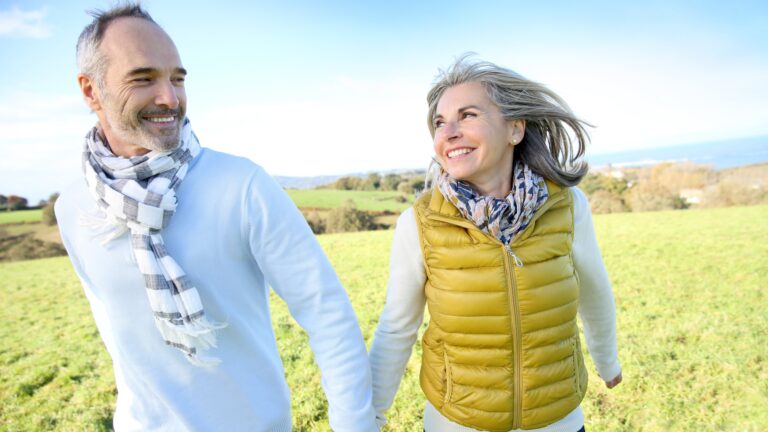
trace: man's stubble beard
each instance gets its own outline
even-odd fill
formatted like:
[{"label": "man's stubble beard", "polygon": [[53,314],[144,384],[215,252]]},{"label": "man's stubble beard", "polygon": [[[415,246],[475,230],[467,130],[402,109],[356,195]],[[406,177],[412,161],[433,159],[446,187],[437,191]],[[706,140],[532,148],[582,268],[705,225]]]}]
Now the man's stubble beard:
[{"label": "man's stubble beard", "polygon": [[142,112],[121,113],[112,104],[113,99],[107,92],[103,92],[102,106],[110,126],[114,133],[123,141],[155,152],[169,152],[177,148],[180,142],[180,132],[185,116],[184,110],[180,107],[174,110],[166,109],[159,109],[143,111],[144,115],[151,113],[157,113],[174,115],[177,119],[174,129],[161,130],[160,136],[148,130],[141,120]]}]

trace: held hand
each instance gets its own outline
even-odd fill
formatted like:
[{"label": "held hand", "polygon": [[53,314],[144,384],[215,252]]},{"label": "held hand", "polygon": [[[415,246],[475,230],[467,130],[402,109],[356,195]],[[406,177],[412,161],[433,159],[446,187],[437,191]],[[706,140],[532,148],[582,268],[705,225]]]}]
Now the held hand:
[{"label": "held hand", "polygon": [[618,385],[618,384],[622,382],[622,374],[620,371],[619,374],[615,377],[609,381],[605,381],[606,387],[609,389],[611,389]]}]

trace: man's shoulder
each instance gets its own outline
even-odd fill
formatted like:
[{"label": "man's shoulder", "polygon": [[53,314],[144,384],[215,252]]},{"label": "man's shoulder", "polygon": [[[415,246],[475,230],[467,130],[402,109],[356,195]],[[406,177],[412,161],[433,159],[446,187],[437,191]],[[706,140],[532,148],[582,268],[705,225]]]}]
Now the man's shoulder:
[{"label": "man's shoulder", "polygon": [[92,211],[96,204],[88,189],[84,178],[79,178],[62,189],[58,198],[55,203],[54,208],[59,228],[62,233],[66,232],[74,228],[78,223],[77,221],[81,214]]},{"label": "man's shoulder", "polygon": [[226,182],[233,180],[237,182],[246,184],[251,183],[260,184],[267,180],[272,180],[271,176],[267,173],[265,169],[248,158],[206,148],[204,148],[200,155],[194,162],[190,172],[205,176],[215,175],[219,179]]},{"label": "man's shoulder", "polygon": [[207,148],[203,148],[201,154],[194,163],[195,166],[201,167],[218,169],[233,170],[239,173],[259,171],[263,170],[260,166],[248,158]]},{"label": "man's shoulder", "polygon": [[86,205],[92,202],[84,178],[80,178],[63,187],[54,205],[54,209],[58,217],[59,213],[69,211],[76,207]]}]

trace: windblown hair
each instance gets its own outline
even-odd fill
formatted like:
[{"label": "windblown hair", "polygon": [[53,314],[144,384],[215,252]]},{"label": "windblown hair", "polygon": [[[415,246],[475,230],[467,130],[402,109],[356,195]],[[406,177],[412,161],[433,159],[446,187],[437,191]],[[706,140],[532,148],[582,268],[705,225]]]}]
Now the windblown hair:
[{"label": "windblown hair", "polygon": [[474,82],[481,83],[506,120],[523,119],[526,123],[524,138],[515,148],[515,157],[528,164],[532,170],[553,182],[562,186],[575,186],[587,172],[588,166],[581,158],[584,154],[589,138],[586,127],[591,125],[578,118],[558,95],[543,85],[525,78],[515,72],[485,61],[472,61],[468,58],[472,54],[463,54],[446,70],[440,72],[435,83],[427,95],[428,110],[428,124],[431,135],[435,135],[434,119],[439,100],[448,88],[465,83]]},{"label": "windblown hair", "polygon": [[108,60],[106,56],[100,51],[99,47],[105,32],[110,24],[117,19],[127,17],[141,18],[156,24],[150,15],[137,3],[130,2],[117,5],[105,11],[99,10],[92,10],[87,12],[93,17],[93,21],[83,29],[78,39],[76,50],[77,65],[80,73],[87,75],[92,79],[98,88],[103,89]]}]

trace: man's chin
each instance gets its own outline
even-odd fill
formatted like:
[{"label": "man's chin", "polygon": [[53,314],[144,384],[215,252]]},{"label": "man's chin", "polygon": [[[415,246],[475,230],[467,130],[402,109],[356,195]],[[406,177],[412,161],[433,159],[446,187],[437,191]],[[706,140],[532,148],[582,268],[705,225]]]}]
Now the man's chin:
[{"label": "man's chin", "polygon": [[152,151],[163,152],[169,152],[174,150],[180,145],[180,134],[178,130],[173,133],[169,133],[168,135],[158,136],[151,134],[144,134],[143,140],[145,144],[144,147]]}]

